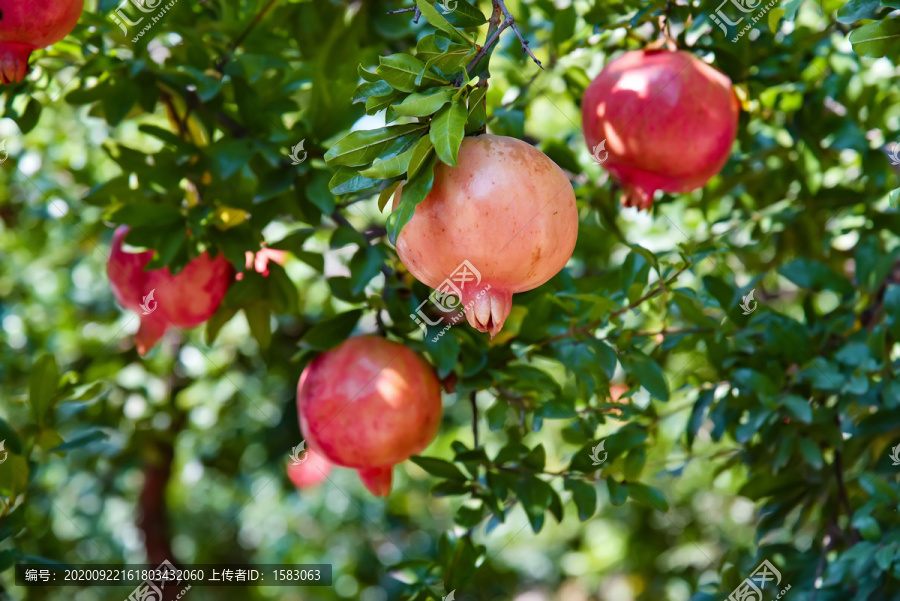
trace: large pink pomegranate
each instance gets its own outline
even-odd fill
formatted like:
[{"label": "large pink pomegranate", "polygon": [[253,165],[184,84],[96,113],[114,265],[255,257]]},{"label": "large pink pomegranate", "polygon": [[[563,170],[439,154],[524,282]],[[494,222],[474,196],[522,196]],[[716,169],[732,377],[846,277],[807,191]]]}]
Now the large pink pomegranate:
[{"label": "large pink pomegranate", "polygon": [[221,252],[214,260],[206,252],[189,262],[187,266],[174,277],[167,268],[148,271],[143,270],[153,257],[153,251],[130,253],[122,249],[123,240],[129,230],[128,226],[120,226],[114,234],[110,258],[107,265],[107,271],[114,296],[123,307],[141,314],[141,324],[135,338],[138,351],[142,356],[153,347],[170,327],[192,328],[208,320],[218,308],[234,277],[234,269]]},{"label": "large pink pomegranate", "polygon": [[331,469],[331,463],[320,454],[311,449],[306,449],[300,457],[301,463],[292,462],[288,465],[287,474],[294,485],[299,489],[311,487],[319,484],[327,479],[327,476]]},{"label": "large pink pomegranate", "polygon": [[304,371],[298,383],[298,409],[301,430],[305,433],[308,446],[333,463],[357,469],[363,483],[375,496],[387,496],[391,489],[393,466],[424,449],[436,434],[441,418],[441,397],[439,383],[431,366],[415,352],[398,343],[374,336],[363,336],[350,339],[317,357]]},{"label": "large pink pomegranate", "polygon": [[28,72],[28,61],[32,51],[60,41],[75,27],[82,12],[84,0],[0,0],[0,84],[4,85],[21,81]]},{"label": "large pink pomegranate", "polygon": [[[398,255],[405,266],[419,281],[441,292],[449,292],[459,297],[469,323],[480,331],[497,335],[511,311],[513,294],[533,289],[546,282],[561,270],[572,255],[577,238],[578,216],[573,188],[564,172],[546,155],[523,141],[505,136],[483,135],[464,139],[459,150],[457,168],[440,163],[435,169],[433,189],[415,209],[414,216],[401,232],[396,244]],[[394,209],[401,203],[402,185],[395,194]],[[446,309],[452,303],[442,303]]]},{"label": "large pink pomegranate", "polygon": [[586,141],[595,158],[624,188],[623,204],[649,210],[656,190],[677,193],[687,192],[704,186],[711,177],[719,172],[727,160],[736,136],[739,111],[739,104],[728,77],[685,51],[629,51],[609,63],[587,88],[582,102],[583,128]]}]

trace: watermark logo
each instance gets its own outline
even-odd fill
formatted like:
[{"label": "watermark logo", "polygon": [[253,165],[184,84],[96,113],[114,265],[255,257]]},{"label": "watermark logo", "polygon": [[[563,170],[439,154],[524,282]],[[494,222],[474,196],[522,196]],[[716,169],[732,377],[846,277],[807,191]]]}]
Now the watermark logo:
[{"label": "watermark logo", "polygon": [[742,297],[742,302],[740,305],[744,315],[748,315],[752,313],[757,309],[758,303],[754,299],[755,288],[751,290],[747,295]]},{"label": "watermark logo", "polygon": [[[774,586],[779,586],[782,579],[780,572],[768,560],[764,560],[750,576],[743,581],[729,596],[726,601],[761,601],[763,597],[762,591],[770,581],[774,580]],[[774,599],[781,599],[786,592],[791,589],[791,585],[787,585]]]},{"label": "watermark logo", "polygon": [[[735,36],[731,41],[733,43],[737,42],[745,33],[751,29],[753,25],[760,21],[773,6],[777,4],[780,0],[771,0],[764,6],[760,6],[763,0],[725,0],[717,7],[716,11],[710,14],[710,18],[722,31],[726,36],[730,35],[729,31],[731,27],[737,27],[740,23],[744,21],[744,17],[755,11],[759,11],[754,15],[748,18],[749,20]],[[723,11],[723,7],[730,3],[740,12],[732,16],[743,15],[735,20],[730,19]]]},{"label": "watermark logo", "polygon": [[[305,138],[298,144],[291,149],[290,157],[293,165],[298,165],[304,162],[307,157],[307,153],[304,149]],[[302,151],[303,153],[302,158],[298,155]]]},{"label": "watermark logo", "polygon": [[[158,303],[154,300],[154,296],[155,289],[152,289],[149,294],[143,297],[143,301],[140,305],[144,315],[148,315],[155,311],[157,307]],[[153,303],[151,308],[150,303]]]},{"label": "watermark logo", "polygon": [[[605,443],[605,438],[599,444],[592,448],[592,452],[590,455],[590,457],[594,466],[598,466],[604,463],[608,456],[608,452],[606,452],[604,447]],[[603,453],[602,460],[599,456],[599,454],[602,450]]]},{"label": "watermark logo", "polygon": [[892,151],[888,155],[891,161],[891,165],[894,166],[900,165],[900,143],[894,145]]},{"label": "watermark logo", "polygon": [[0,452],[2,452],[2,459],[0,459],[0,464],[4,463],[6,460],[8,456],[8,452],[5,451],[5,440],[1,441],[0,442]]},{"label": "watermark logo", "polygon": [[[290,455],[291,461],[291,465],[295,466],[300,465],[305,462],[308,457],[308,451],[305,447],[305,441],[302,441],[298,446],[293,447]],[[302,452],[302,458],[300,455]]]},{"label": "watermark logo", "polygon": [[451,592],[447,595],[442,597],[442,601],[455,601],[455,589],[450,591]]},{"label": "watermark logo", "polygon": [[4,163],[8,158],[8,153],[5,147],[6,142],[6,138],[5,140],[0,141],[0,153],[2,153],[2,158],[0,158],[0,164]]},{"label": "watermark logo", "polygon": [[592,156],[594,161],[598,164],[602,164],[607,160],[609,152],[604,152],[602,159],[600,156],[600,151],[605,151],[605,147],[606,139],[605,139],[592,148]]},{"label": "watermark logo", "polygon": [[[438,326],[443,320],[447,322],[443,329],[432,338],[432,342],[436,342],[454,325],[464,318],[466,309],[470,309],[486,294],[492,289],[490,284],[479,291],[473,299],[470,294],[470,299],[465,307],[461,307],[463,291],[468,283],[470,288],[476,288],[480,285],[482,278],[480,273],[468,260],[464,260],[454,271],[448,279],[444,280],[417,308],[416,313],[409,315],[427,336],[429,326]],[[455,315],[431,321],[423,311],[424,305],[430,301],[444,313],[450,313],[456,311]]]},{"label": "watermark logo", "polygon": [[[173,564],[166,559],[154,570],[147,571],[153,577],[147,579],[140,585],[127,597],[125,601],[163,601],[164,597],[163,590],[167,584],[172,585],[178,585],[180,581],[176,583],[176,576],[178,572]],[[180,599],[192,587],[188,584],[175,598]]]},{"label": "watermark logo", "polygon": [[442,1],[435,3],[442,9],[442,13],[445,15],[454,12],[457,8],[458,4],[458,0],[442,0]]},{"label": "watermark logo", "polygon": [[145,25],[138,35],[133,38],[131,42],[136,42],[174,6],[178,0],[171,0],[163,6],[164,0],[123,0],[115,10],[110,15],[110,19],[120,27],[127,37],[129,27],[137,26],[144,21],[145,17],[143,16],[136,20],[132,21],[122,9],[130,3],[140,11],[146,14],[158,11],[158,14],[150,17],[151,21]]},{"label": "watermark logo", "polygon": [[[888,455],[892,461],[892,466],[900,466],[900,444],[892,448],[892,452]],[[0,450],[2,450],[2,442],[0,442]]]}]

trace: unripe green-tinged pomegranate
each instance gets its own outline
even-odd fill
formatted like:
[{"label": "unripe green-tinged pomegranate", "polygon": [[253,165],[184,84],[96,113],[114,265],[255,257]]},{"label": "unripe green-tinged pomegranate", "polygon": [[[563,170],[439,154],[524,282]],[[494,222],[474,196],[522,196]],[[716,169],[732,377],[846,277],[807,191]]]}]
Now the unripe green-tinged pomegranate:
[{"label": "unripe green-tinged pomegranate", "polygon": [[[414,216],[401,232],[396,244],[398,255],[405,266],[419,281],[437,290],[446,291],[445,281],[450,281],[459,291],[467,319],[477,330],[497,335],[511,311],[513,294],[533,289],[548,281],[562,269],[572,255],[577,238],[578,216],[573,188],[564,172],[546,155],[523,141],[506,136],[483,135],[464,139],[459,150],[457,168],[440,163],[435,169],[433,189],[416,208]],[[396,191],[394,209],[402,200],[402,186]]]},{"label": "unripe green-tinged pomegranate", "polygon": [[705,185],[727,162],[736,134],[740,107],[729,78],[686,51],[630,51],[611,61],[587,88],[582,103],[583,129],[586,141],[595,158],[624,187],[623,204],[649,210],[656,190],[675,193],[689,192]]},{"label": "unripe green-tinged pomegranate", "polygon": [[145,271],[144,267],[152,260],[153,251],[130,253],[123,250],[122,243],[129,230],[128,226],[121,226],[115,232],[107,268],[112,291],[118,302],[124,307],[140,314],[141,325],[134,339],[139,353],[143,355],[153,347],[170,327],[187,328],[196,327],[210,318],[218,308],[234,278],[234,269],[221,253],[214,259],[206,252],[189,262],[187,266],[174,277],[167,268]]},{"label": "unripe green-tinged pomegranate", "polygon": [[21,81],[28,72],[28,62],[31,52],[60,41],[75,27],[82,12],[84,0],[0,0],[0,84],[4,85]]},{"label": "unripe green-tinged pomegranate", "polygon": [[439,383],[431,366],[418,354],[402,345],[379,337],[364,336],[349,339],[337,347],[321,354],[306,367],[298,383],[298,411],[301,429],[310,448],[334,464],[357,469],[363,483],[375,496],[387,496],[391,490],[392,466],[422,451],[436,435],[441,417],[441,397]]}]

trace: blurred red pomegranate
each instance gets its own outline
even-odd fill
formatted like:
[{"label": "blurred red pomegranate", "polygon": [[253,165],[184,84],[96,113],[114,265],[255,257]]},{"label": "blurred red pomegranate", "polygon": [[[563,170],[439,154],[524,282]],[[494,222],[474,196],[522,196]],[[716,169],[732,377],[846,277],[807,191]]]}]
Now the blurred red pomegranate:
[{"label": "blurred red pomegranate", "polygon": [[293,461],[288,465],[287,472],[290,479],[297,488],[301,489],[317,485],[326,480],[327,476],[331,469],[331,463],[320,454],[311,449],[307,449],[299,453],[299,464]]},{"label": "blurred red pomegranate", "polygon": [[[523,141],[506,136],[482,135],[463,139],[458,155],[458,167],[450,167],[440,162],[435,169],[433,186],[399,236],[396,247],[400,260],[418,280],[434,289],[459,296],[467,319],[474,328],[494,336],[500,331],[512,308],[512,294],[537,288],[558,273],[571,257],[577,239],[578,215],[573,188],[564,172],[545,154]],[[402,185],[395,194],[394,209],[401,203]],[[448,309],[454,303],[443,303]]]},{"label": "blurred red pomegranate", "polygon": [[375,496],[387,496],[390,492],[394,465],[423,450],[437,433],[441,417],[441,397],[439,383],[431,366],[415,352],[398,343],[370,335],[348,339],[337,347],[322,354],[306,367],[298,383],[298,409],[301,429],[309,446],[335,464],[357,469],[363,483]]},{"label": "blurred red pomegranate", "polygon": [[142,356],[153,347],[170,327],[192,328],[208,320],[218,308],[234,277],[234,269],[221,253],[214,259],[205,252],[193,260],[177,275],[172,276],[168,268],[144,271],[144,267],[152,260],[153,252],[128,253],[121,248],[123,240],[129,230],[128,226],[121,226],[116,231],[113,238],[110,258],[107,265],[107,271],[114,296],[123,307],[141,314],[141,324],[135,338],[138,351]]},{"label": "blurred red pomegranate", "polygon": [[630,51],[610,62],[588,87],[582,101],[583,128],[586,141],[595,158],[624,187],[623,204],[649,210],[656,190],[678,193],[688,192],[703,186],[726,164],[736,135],[739,112],[739,104],[728,77],[685,51]]},{"label": "blurred red pomegranate", "polygon": [[82,12],[84,0],[0,0],[0,84],[4,85],[21,81],[28,72],[28,62],[31,52],[60,41],[75,27]]}]

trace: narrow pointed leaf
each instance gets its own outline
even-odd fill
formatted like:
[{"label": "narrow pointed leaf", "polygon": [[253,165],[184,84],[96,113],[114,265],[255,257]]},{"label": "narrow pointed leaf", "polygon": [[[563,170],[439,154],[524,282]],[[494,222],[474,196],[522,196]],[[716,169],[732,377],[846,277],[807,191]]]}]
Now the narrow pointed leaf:
[{"label": "narrow pointed leaf", "polygon": [[446,164],[455,167],[457,163],[458,150],[465,132],[465,126],[468,115],[465,105],[461,102],[456,102],[440,109],[432,121],[430,133],[431,141],[440,160]]}]

